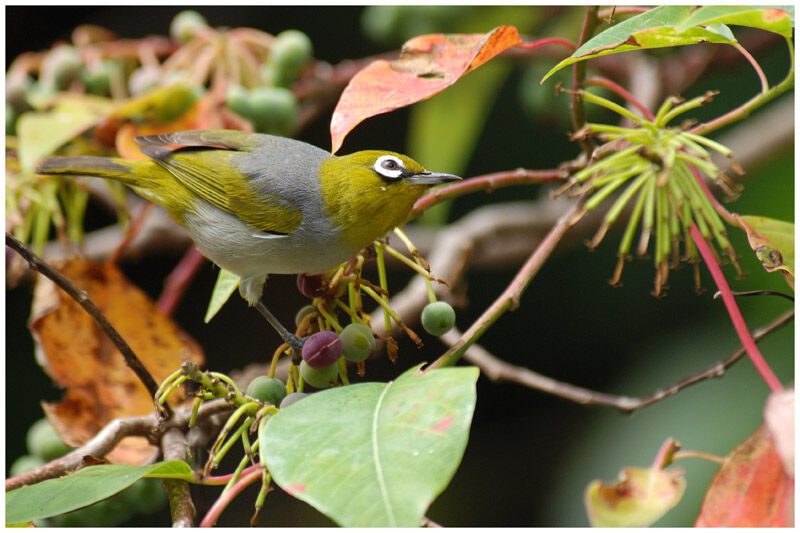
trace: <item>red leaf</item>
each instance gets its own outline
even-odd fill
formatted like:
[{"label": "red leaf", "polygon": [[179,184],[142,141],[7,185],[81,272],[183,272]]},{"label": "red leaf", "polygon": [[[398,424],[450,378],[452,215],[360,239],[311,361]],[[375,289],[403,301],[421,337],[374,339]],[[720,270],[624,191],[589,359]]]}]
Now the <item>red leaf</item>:
[{"label": "red leaf", "polygon": [[781,460],[767,431],[762,426],[728,456],[714,479],[707,493],[695,526],[700,527],[789,527],[793,525],[794,480],[785,473]]},{"label": "red leaf", "polygon": [[357,73],[351,80],[341,96],[331,121],[332,154],[339,150],[345,136],[358,124],[367,118],[403,107],[428,98],[456,82],[460,77],[473,70],[505,50],[521,42],[516,28],[512,26],[501,26],[486,34],[423,35],[410,40],[403,47],[400,58],[394,61],[376,60]]}]

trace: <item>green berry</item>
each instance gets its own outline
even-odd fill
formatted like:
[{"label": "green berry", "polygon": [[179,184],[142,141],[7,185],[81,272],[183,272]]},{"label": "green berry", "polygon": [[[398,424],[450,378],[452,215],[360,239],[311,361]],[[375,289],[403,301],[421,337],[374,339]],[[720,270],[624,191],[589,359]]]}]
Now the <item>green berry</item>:
[{"label": "green berry", "polygon": [[59,436],[51,424],[45,417],[36,421],[29,429],[26,436],[27,447],[29,452],[48,462],[64,455],[72,449],[64,444]]},{"label": "green berry", "polygon": [[162,74],[161,70],[157,67],[153,66],[141,67],[133,71],[130,76],[128,82],[128,89],[131,95],[135,96],[139,96],[152,90],[158,86],[161,80]]},{"label": "green berry", "polygon": [[304,318],[308,315],[317,312],[317,309],[312,305],[305,305],[296,313],[295,318],[295,325],[299,328]]},{"label": "green berry", "polygon": [[423,310],[421,318],[423,328],[431,335],[439,336],[449,331],[455,325],[455,311],[447,302],[438,301],[427,304]]},{"label": "green berry", "polygon": [[192,10],[186,10],[177,14],[171,22],[169,32],[171,37],[175,40],[184,43],[189,41],[193,38],[195,29],[208,25],[204,17],[197,12]]},{"label": "green berry", "polygon": [[60,90],[65,89],[75,80],[79,77],[82,66],[82,59],[80,54],[76,48],[70,45],[62,45],[51,50],[43,60],[40,71],[40,80],[45,84]]},{"label": "green berry", "polygon": [[309,366],[305,360],[301,362],[299,367],[300,373],[305,382],[316,388],[321,389],[329,387],[334,383],[338,376],[338,365],[334,364],[320,369],[316,369]]},{"label": "green berry", "polygon": [[250,397],[267,402],[275,406],[279,405],[286,395],[286,388],[284,384],[281,380],[267,376],[258,376],[250,382],[245,393]]},{"label": "green berry", "polygon": [[92,68],[86,67],[81,70],[81,79],[88,93],[100,95],[107,95],[110,91],[111,80],[115,73],[117,66],[112,60],[103,60]]},{"label": "green berry", "polygon": [[357,362],[363,361],[367,359],[375,348],[375,339],[372,330],[364,324],[352,323],[346,326],[339,335],[343,344],[343,355],[348,361]]},{"label": "green berry", "polygon": [[9,470],[10,477],[13,477],[32,470],[45,464],[45,461],[39,457],[34,455],[23,455],[16,459],[12,464]]},{"label": "green berry", "polygon": [[269,133],[278,135],[289,136],[294,133],[297,124],[298,104],[293,94],[288,89],[272,87],[257,87],[250,92],[250,101],[251,115],[256,130],[263,133]]},{"label": "green berry", "polygon": [[313,45],[306,34],[297,30],[287,30],[277,35],[272,44],[269,57],[270,62],[273,67],[272,72],[274,83],[279,86],[288,86],[294,79],[297,73],[306,65],[313,55]]},{"label": "green berry", "polygon": [[283,409],[310,395],[308,393],[294,392],[287,395],[282,401],[280,405],[280,409]]},{"label": "green berry", "polygon": [[247,118],[251,116],[251,111],[249,97],[249,92],[243,87],[239,85],[232,85],[227,89],[226,96],[226,104],[228,108],[243,117]]}]

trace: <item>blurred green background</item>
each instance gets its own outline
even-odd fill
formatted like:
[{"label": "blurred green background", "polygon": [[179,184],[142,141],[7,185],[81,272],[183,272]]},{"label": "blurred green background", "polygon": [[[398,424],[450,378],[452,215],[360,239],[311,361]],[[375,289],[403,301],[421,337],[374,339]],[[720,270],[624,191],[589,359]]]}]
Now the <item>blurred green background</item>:
[{"label": "blurred green background", "polygon": [[[465,458],[448,489],[434,502],[427,516],[447,526],[588,526],[582,503],[583,488],[595,478],[611,482],[624,466],[648,466],[662,441],[672,436],[686,448],[724,456],[760,425],[767,388],[745,357],[721,379],[704,382],[630,416],[605,408],[580,406],[514,385],[479,379],[477,408]],[[502,317],[479,341],[496,356],[552,377],[592,389],[631,396],[644,395],[722,360],[739,346],[721,301],[712,300],[713,282],[701,266],[705,294],[694,294],[690,267],[671,273],[668,297],[651,297],[653,270],[649,261],[636,260],[626,266],[620,289],[608,285],[621,232],[617,227],[594,254],[582,246],[561,246],[529,286],[519,309]],[[548,169],[576,156],[578,149],[569,139],[568,97],[553,95],[554,79],[539,87],[538,80],[557,60],[544,58],[525,61],[496,60],[425,103],[365,121],[347,139],[341,153],[359,149],[384,148],[408,153],[430,168],[469,176],[515,168]],[[428,32],[485,32],[500,24],[511,24],[536,37],[554,35],[576,40],[582,19],[582,8],[443,6],[317,7],[196,7],[213,26],[251,26],[274,34],[292,27],[306,32],[314,43],[315,57],[332,63],[397,49],[407,37]],[[20,52],[49,48],[55,40],[66,40],[76,25],[92,22],[130,38],[165,33],[178,7],[6,7],[6,12],[6,66]],[[176,321],[205,347],[208,367],[223,372],[269,356],[278,339],[239,299],[233,299],[208,326],[201,321],[217,272],[208,264],[175,314]],[[30,305],[30,287],[6,291],[6,465],[25,452],[25,430],[42,415],[39,402],[56,400],[60,394],[34,361],[34,347],[26,326]],[[790,221],[794,219],[794,152],[789,142],[747,168],[744,194],[728,208],[738,213],[763,215]],[[714,88],[721,92],[712,104],[696,113],[701,121],[732,108],[759,91],[758,81],[747,64],[739,62],[733,67],[712,67],[682,95],[689,98]],[[515,268],[471,270],[468,276],[468,308],[458,309],[458,326],[463,330],[506,288]],[[717,465],[689,458],[678,465],[686,469],[687,492],[678,506],[657,523],[662,526],[691,526]],[[327,518],[278,490],[269,495],[259,524],[267,526],[331,525]],[[767,274],[753,256],[741,231],[729,230],[747,277],[740,281],[730,266],[723,268],[734,290],[772,289],[789,292],[779,274]],[[522,187],[459,198],[450,209],[429,215],[431,221],[454,220],[485,203],[537,198],[549,192],[539,187]],[[386,380],[421,361],[432,361],[443,349],[436,339],[426,336],[422,351],[404,340],[396,367],[383,360],[368,365],[369,379]],[[794,329],[787,326],[760,344],[763,354],[784,384],[794,382]],[[178,255],[122,265],[129,277],[156,298]],[[751,330],[767,324],[790,306],[784,299],[766,296],[738,300]],[[285,304],[276,311],[287,322],[304,302],[291,276],[271,276],[265,297]],[[772,82],[782,78],[789,64],[785,46],[776,41],[756,55]],[[222,515],[219,526],[247,525],[256,490],[245,493]],[[303,140],[329,148],[328,113],[301,134]],[[133,519],[128,525],[167,525],[168,513]],[[213,502],[215,491],[197,493],[200,508]],[[391,281],[396,290],[404,285],[408,275],[398,271]],[[589,109],[592,120],[614,120],[613,116]],[[650,54],[664,60],[677,51]]]}]

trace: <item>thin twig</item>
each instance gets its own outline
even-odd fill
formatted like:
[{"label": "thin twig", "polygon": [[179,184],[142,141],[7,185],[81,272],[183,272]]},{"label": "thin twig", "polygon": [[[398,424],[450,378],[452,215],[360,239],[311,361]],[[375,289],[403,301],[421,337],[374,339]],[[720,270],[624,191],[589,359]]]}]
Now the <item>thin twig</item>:
[{"label": "thin twig", "polygon": [[[624,412],[632,412],[674,395],[682,389],[706,379],[721,377],[727,369],[737,362],[746,352],[744,348],[740,347],[723,361],[718,362],[703,370],[680,380],[673,384],[640,398],[614,395],[590,390],[547,377],[523,367],[510,364],[496,357],[478,344],[472,344],[464,354],[464,358],[479,367],[484,375],[494,381],[506,381],[515,383],[559,397],[579,404],[612,407]],[[754,342],[759,342],[794,319],[794,310],[790,309],[771,323],[753,333]],[[454,329],[439,338],[445,343],[452,346],[459,340],[460,334]]]},{"label": "thin twig", "polygon": [[455,364],[467,348],[471,345],[502,315],[507,311],[517,309],[522,295],[530,282],[555,248],[558,243],[574,221],[574,216],[582,209],[583,203],[581,198],[570,207],[560,218],[525,263],[505,290],[483,313],[461,337],[446,352],[430,365],[428,369]]},{"label": "thin twig", "polygon": [[152,396],[158,390],[158,384],[127,343],[104,315],[91,300],[86,292],[79,289],[64,276],[40,258],[21,242],[6,232],[6,244],[18,253],[35,269],[51,280],[71,297],[93,318],[100,328],[111,340],[123,356],[126,364],[136,375]]},{"label": "thin twig", "polygon": [[504,171],[478,176],[436,189],[420,199],[414,204],[413,212],[418,215],[428,208],[442,201],[481,190],[490,193],[497,189],[509,186],[537,184],[563,181],[566,177],[566,173],[561,169],[543,170],[529,170],[520,168],[514,170]]},{"label": "thin twig", "polygon": [[[161,482],[167,494],[169,500],[172,523],[172,527],[193,527],[196,512],[191,496],[189,482],[178,479],[162,479]],[[165,432],[162,439],[162,449],[165,460],[171,460],[186,461],[186,449],[187,445],[184,433],[180,428],[172,427]]]},{"label": "thin twig", "polygon": [[570,41],[562,38],[554,37],[545,38],[530,42],[522,42],[516,45],[517,47],[528,50],[533,50],[546,45],[558,44],[568,48],[569,49],[574,52],[576,49],[576,45]]},{"label": "thin twig", "polygon": [[238,494],[248,486],[262,478],[262,472],[261,468],[257,468],[246,474],[243,474],[240,478],[229,490],[225,492],[217,499],[201,521],[200,527],[211,527],[215,525],[221,513]]},{"label": "thin twig", "polygon": [[782,390],[783,386],[773,372],[756,346],[752,338],[728,284],[711,250],[696,225],[692,222],[690,230],[693,239],[721,294],[732,323],[748,355],[759,373],[773,392]]},{"label": "thin twig", "polygon": [[[586,61],[579,61],[573,64],[572,69],[573,77],[572,81],[571,114],[574,131],[579,131],[585,123],[585,110],[582,97],[580,93],[583,86],[586,70]],[[593,34],[598,21],[597,14],[598,6],[586,6],[584,20],[580,38],[578,43],[578,47],[584,44]],[[594,148],[594,143],[587,135],[579,141],[587,158],[591,156]]]}]

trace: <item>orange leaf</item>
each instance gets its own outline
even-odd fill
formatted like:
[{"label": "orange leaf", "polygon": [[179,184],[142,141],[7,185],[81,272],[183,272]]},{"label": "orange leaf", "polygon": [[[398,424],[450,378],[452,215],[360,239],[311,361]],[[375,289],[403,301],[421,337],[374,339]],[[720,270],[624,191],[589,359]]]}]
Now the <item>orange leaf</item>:
[{"label": "orange leaf", "polygon": [[[123,358],[111,341],[82,308],[47,279],[40,278],[35,293],[30,327],[37,343],[38,360],[45,370],[66,391],[62,402],[44,405],[46,414],[64,441],[74,447],[84,444],[114,418],[151,414],[154,409],[153,399],[135,375],[125,364]],[[205,361],[201,348],[168,317],[159,312],[147,295],[130,283],[113,264],[94,264],[78,259],[65,262],[59,270],[78,287],[86,292],[128,343],[158,383],[189,359],[201,364]],[[127,437],[107,456],[110,461],[123,464],[141,464],[155,450],[143,437]]]},{"label": "orange leaf", "polygon": [[428,98],[453,84],[461,77],[507,49],[521,43],[517,29],[512,26],[501,26],[486,34],[455,34],[451,35],[435,34],[420,36],[410,40],[403,46],[400,58],[394,61],[376,60],[360,71],[353,77],[342,94],[333,115],[331,122],[332,153],[337,153],[346,135],[358,124],[367,118],[403,107]]},{"label": "orange leaf", "polygon": [[700,513],[695,524],[696,527],[789,527],[793,525],[794,480],[785,473],[782,463],[766,430],[763,425],[728,456],[713,481],[705,497]]}]

